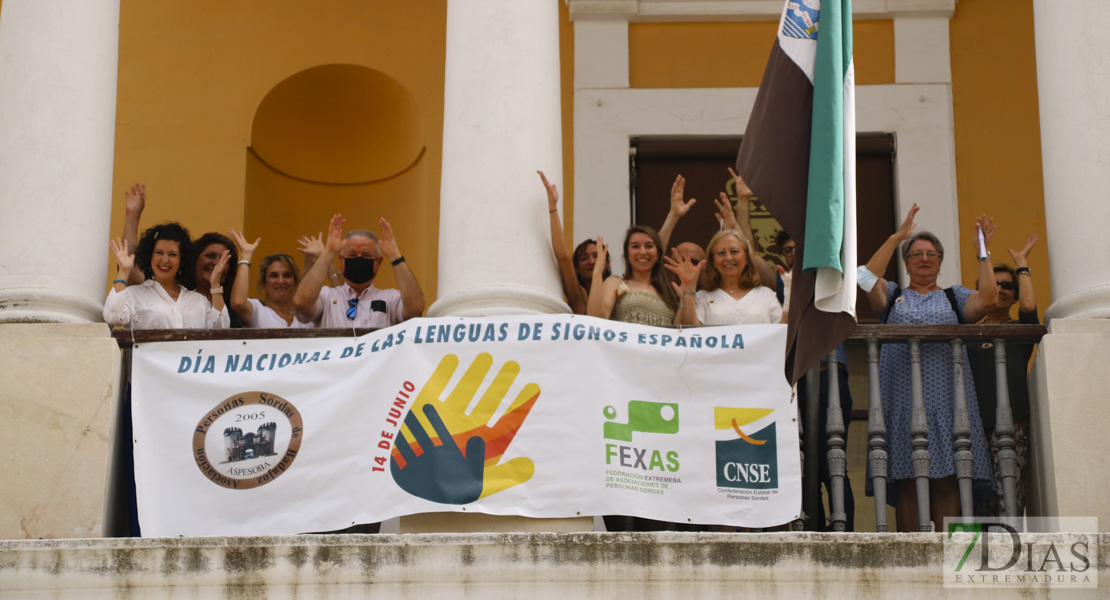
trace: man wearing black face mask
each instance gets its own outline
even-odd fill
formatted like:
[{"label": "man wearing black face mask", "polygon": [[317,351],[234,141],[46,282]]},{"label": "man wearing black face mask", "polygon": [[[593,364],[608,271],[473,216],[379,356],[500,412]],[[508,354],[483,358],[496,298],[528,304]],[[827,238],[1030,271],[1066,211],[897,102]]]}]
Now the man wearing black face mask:
[{"label": "man wearing black face mask", "polygon": [[[338,214],[331,219],[324,251],[303,278],[294,295],[293,301],[299,315],[323,328],[384,328],[421,315],[425,307],[424,297],[416,279],[398,248],[390,226],[383,218],[379,221],[383,234],[380,241],[368,230],[354,230],[343,236],[344,219]],[[384,290],[374,287],[371,283],[385,259],[389,260],[394,270],[399,290],[390,289]],[[333,288],[324,285],[328,278],[328,269],[337,254],[341,258],[344,284]]]}]

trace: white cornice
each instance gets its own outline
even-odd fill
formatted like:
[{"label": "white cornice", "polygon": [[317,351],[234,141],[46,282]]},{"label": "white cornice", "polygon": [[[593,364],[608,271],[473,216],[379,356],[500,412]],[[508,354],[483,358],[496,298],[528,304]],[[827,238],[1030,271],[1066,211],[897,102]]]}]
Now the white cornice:
[{"label": "white cornice", "polygon": [[[621,20],[632,22],[746,21],[762,21],[779,19],[783,5],[783,0],[565,0],[572,20]],[[887,19],[897,17],[952,17],[956,0],[856,0],[852,9],[857,19]]]}]

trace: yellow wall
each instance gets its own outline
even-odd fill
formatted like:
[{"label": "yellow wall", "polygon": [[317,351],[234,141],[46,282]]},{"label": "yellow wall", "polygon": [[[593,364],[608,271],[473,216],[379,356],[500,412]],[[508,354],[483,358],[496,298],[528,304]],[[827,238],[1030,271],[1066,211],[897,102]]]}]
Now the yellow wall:
[{"label": "yellow wall", "polygon": [[[1029,233],[1037,233],[1042,239],[1029,258],[1041,315],[1051,301],[1044,213],[1044,203],[1033,23],[1032,0],[960,0],[950,25],[956,159],[962,236],[966,241],[973,238],[975,216],[985,213],[993,216],[999,228],[992,250],[994,262],[1013,265],[1006,247],[1019,249]],[[973,286],[977,277],[976,263],[965,259],[962,274],[965,285]]]},{"label": "yellow wall", "polygon": [[[352,215],[351,225],[376,227],[376,215],[388,217],[430,300],[435,298],[443,104],[445,0],[416,3],[368,3],[358,0],[306,4],[297,0],[210,3],[176,0],[157,3],[123,0],[121,10],[120,59],[113,217],[113,236],[121,231],[123,194],[134,181],[145,181],[150,192],[144,225],[177,218],[195,234],[246,226],[249,237],[263,236],[262,253],[291,249],[297,235],[323,230],[329,215],[340,210]],[[1018,245],[1028,232],[1045,233],[1031,0],[961,0],[950,25],[958,189],[963,236],[969,239],[973,216],[984,211],[995,215],[1001,227],[995,257],[1006,257],[1005,246]],[[297,179],[320,180],[330,184],[377,180],[382,173],[346,165],[339,175],[324,173],[307,155],[281,165],[294,179],[275,173],[250,157],[254,122],[263,99],[287,78],[319,65],[358,65],[387,76],[412,96],[418,132],[416,144],[425,151],[412,168],[394,177],[397,165],[384,169],[393,178],[357,186],[319,185]],[[774,22],[747,23],[643,23],[630,25],[630,79],[635,88],[757,87],[775,32]],[[894,80],[893,27],[891,21],[855,21],[855,60],[859,85],[888,84]],[[573,244],[573,30],[564,1],[559,2],[563,94],[564,196],[567,242]],[[1043,241],[1032,257],[1042,307],[1048,305],[1047,255]],[[963,276],[966,284],[973,284],[976,266],[967,262]],[[342,118],[330,122],[342,139]],[[390,285],[391,271],[384,270],[383,285]]]},{"label": "yellow wall", "polygon": [[[776,34],[777,22],[692,23],[634,23],[629,27],[630,83],[632,88],[693,88],[758,87]],[[894,83],[893,25],[891,21],[853,21],[856,81],[859,85]]]},{"label": "yellow wall", "polygon": [[573,124],[574,110],[574,46],[573,25],[569,18],[569,10],[564,0],[553,0],[559,3],[560,39],[561,95],[563,141],[563,188],[559,190],[563,201],[564,235],[568,248],[574,249],[573,221],[574,211],[574,190],[573,183],[574,163]]},{"label": "yellow wall", "polygon": [[[148,204],[143,225],[178,219],[195,235],[249,225],[248,237],[263,236],[260,254],[291,249],[297,235],[323,230],[332,212],[347,211],[355,218],[347,226],[377,229],[376,216],[385,216],[393,225],[401,247],[430,300],[435,296],[438,230],[438,196],[441,153],[446,2],[389,3],[342,0],[307,3],[297,0],[252,0],[232,3],[173,0],[158,2],[123,0],[121,7],[119,83],[114,181],[113,236],[122,231],[124,192],[137,180],[148,185]],[[364,66],[392,78],[413,97],[426,151],[417,165],[401,178],[343,189],[275,178],[251,190],[280,191],[278,200],[247,203],[248,176],[258,185],[258,166],[247,159],[256,113],[264,97],[285,79],[312,67],[335,64]],[[319,165],[293,165],[292,169],[319,175]],[[389,268],[383,270],[383,285],[392,285]]]}]

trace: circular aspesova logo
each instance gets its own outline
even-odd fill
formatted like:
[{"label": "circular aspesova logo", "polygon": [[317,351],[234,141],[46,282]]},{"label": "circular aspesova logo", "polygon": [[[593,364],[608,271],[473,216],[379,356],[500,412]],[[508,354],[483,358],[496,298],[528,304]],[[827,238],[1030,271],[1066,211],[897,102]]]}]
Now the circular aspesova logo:
[{"label": "circular aspesova logo", "polygon": [[290,468],[297,455],[304,434],[302,417],[293,404],[277,395],[266,392],[252,391],[234,395],[219,403],[203,416],[194,430],[193,441],[194,460],[203,474],[214,483],[229,489],[250,489],[269,483]]}]

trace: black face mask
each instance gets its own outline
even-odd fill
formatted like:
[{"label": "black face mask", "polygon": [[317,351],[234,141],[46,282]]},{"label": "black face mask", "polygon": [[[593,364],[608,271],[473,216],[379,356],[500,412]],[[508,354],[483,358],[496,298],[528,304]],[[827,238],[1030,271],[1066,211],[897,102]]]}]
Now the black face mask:
[{"label": "black face mask", "polygon": [[363,257],[344,258],[344,270],[343,275],[348,281],[357,285],[365,283],[372,280],[375,275],[375,260]]}]

